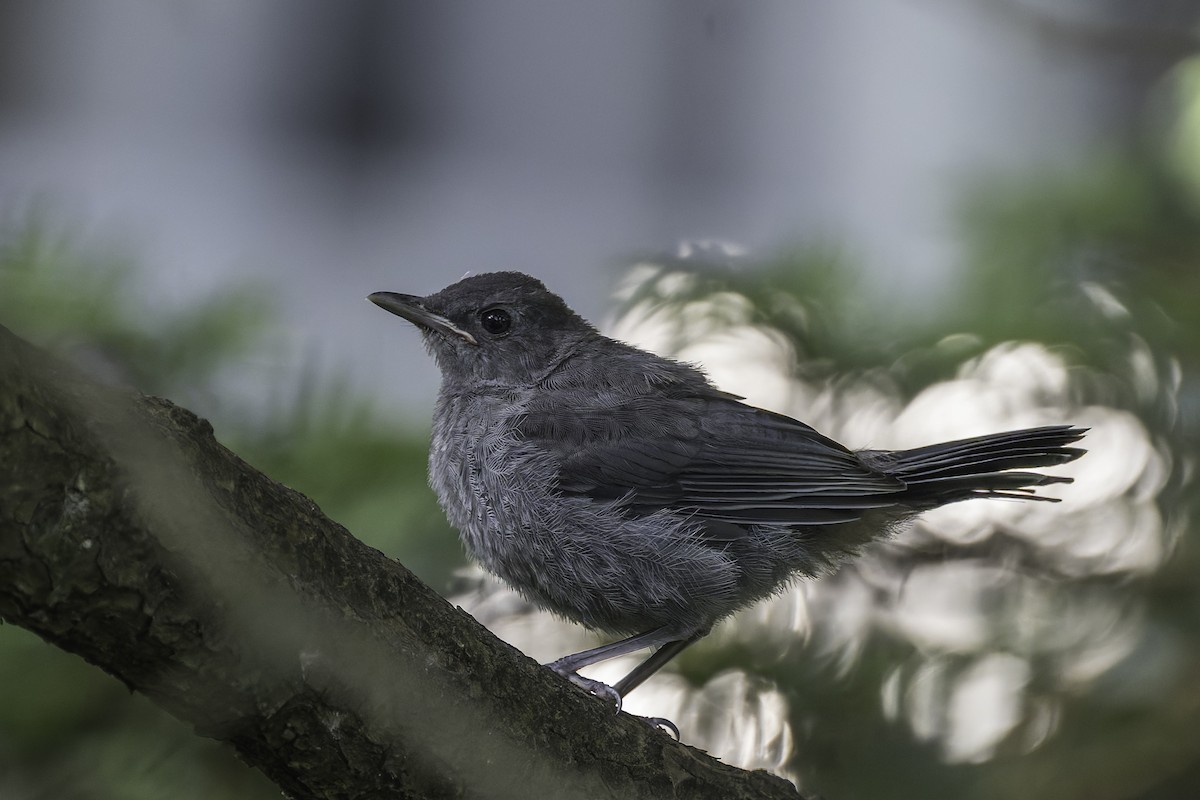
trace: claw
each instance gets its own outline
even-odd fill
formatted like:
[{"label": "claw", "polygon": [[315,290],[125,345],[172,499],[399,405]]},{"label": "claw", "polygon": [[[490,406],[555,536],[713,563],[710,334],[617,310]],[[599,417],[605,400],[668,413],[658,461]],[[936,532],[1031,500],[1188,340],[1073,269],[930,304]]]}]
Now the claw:
[{"label": "claw", "polygon": [[582,676],[575,672],[559,672],[559,674],[568,679],[571,683],[592,694],[603,699],[607,700],[615,706],[615,712],[619,714],[622,709],[623,701],[621,694],[613,687],[600,681]]},{"label": "claw", "polygon": [[623,702],[621,693],[611,686],[600,681],[582,676],[564,659],[544,665],[578,687],[586,691],[610,702],[614,705],[617,713],[621,711]]},{"label": "claw", "polygon": [[[573,684],[587,692],[610,702],[615,706],[615,712],[619,714],[622,710],[623,702],[622,695],[612,686],[595,679],[584,677],[566,667],[555,662],[545,665],[568,680]],[[636,717],[656,729],[663,729],[674,737],[676,741],[681,741],[681,735],[677,726],[670,720],[658,717]]]},{"label": "claw", "polygon": [[672,735],[677,742],[681,741],[681,735],[677,726],[671,721],[667,719],[658,717],[638,717],[655,729],[663,729]]}]

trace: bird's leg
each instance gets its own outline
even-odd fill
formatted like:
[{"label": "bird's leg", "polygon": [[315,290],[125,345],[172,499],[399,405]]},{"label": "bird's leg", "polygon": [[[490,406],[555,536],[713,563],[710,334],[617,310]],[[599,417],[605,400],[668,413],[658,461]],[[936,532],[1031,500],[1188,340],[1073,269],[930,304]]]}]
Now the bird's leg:
[{"label": "bird's leg", "polygon": [[[636,688],[682,650],[702,636],[701,631],[680,639],[676,630],[662,627],[615,642],[566,656],[546,665],[584,690],[613,702],[617,711],[621,710],[624,695]],[[614,686],[578,674],[577,669],[642,649],[651,647],[658,648],[655,652]],[[679,729],[669,720],[660,718],[644,718],[651,726],[667,728],[679,739]]]},{"label": "bird's leg", "polygon": [[[698,632],[686,638],[669,641],[660,647],[649,657],[636,667],[612,688],[620,697],[632,691],[688,646],[703,636],[704,632]],[[681,740],[679,729],[671,720],[659,717],[643,717],[645,721],[655,727],[662,727],[671,732],[677,741]]]},{"label": "bird's leg", "polygon": [[673,640],[676,634],[664,627],[655,629],[615,642],[610,643],[577,653],[568,655],[545,665],[581,688],[613,702],[619,712],[622,704],[622,695],[613,687],[596,680],[580,676],[577,671],[581,668],[595,663],[624,655],[641,649],[663,645]]},{"label": "bird's leg", "polygon": [[613,688],[619,694],[623,696],[631,692],[687,647],[703,636],[703,632],[697,632],[686,638],[668,641],[617,683]]}]

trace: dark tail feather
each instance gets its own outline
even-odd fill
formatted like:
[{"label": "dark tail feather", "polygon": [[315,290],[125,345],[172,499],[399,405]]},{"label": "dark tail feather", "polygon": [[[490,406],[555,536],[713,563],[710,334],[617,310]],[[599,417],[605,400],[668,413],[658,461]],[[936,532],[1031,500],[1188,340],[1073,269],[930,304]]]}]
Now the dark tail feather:
[{"label": "dark tail feather", "polygon": [[1033,494],[1035,487],[1059,483],[1071,483],[1071,478],[1045,475],[1024,470],[1067,463],[1083,455],[1086,450],[1067,446],[1081,439],[1088,429],[1063,424],[1008,432],[954,441],[892,453],[894,461],[886,471],[908,484],[906,496],[911,505],[929,507],[977,497],[1004,497],[1056,502],[1056,498],[1041,497]]}]

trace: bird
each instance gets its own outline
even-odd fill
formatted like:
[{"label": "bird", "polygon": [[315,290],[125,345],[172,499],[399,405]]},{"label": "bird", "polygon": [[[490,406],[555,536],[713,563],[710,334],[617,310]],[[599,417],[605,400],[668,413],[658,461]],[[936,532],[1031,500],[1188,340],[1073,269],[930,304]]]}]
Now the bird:
[{"label": "bird", "polygon": [[[429,296],[376,291],[367,299],[416,326],[441,372],[429,453],[429,481],[470,556],[537,606],[617,639],[545,665],[577,686],[616,704],[720,621],[801,579],[824,575],[873,541],[895,535],[927,509],[976,498],[1014,498],[1058,502],[1033,490],[1073,479],[1030,471],[1071,462],[1087,451],[1073,446],[1088,429],[1060,423],[901,450],[851,450],[797,419],[749,405],[741,397],[716,388],[698,367],[645,351],[601,334],[539,280],[518,271],[473,274]],[[584,666],[646,649],[650,655],[613,686],[578,674]]]}]

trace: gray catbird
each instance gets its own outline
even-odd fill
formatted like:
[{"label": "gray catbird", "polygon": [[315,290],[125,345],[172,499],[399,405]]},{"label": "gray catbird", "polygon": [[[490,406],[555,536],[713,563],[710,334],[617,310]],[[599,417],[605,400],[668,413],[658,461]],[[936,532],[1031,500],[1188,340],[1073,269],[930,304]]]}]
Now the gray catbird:
[{"label": "gray catbird", "polygon": [[[981,497],[1032,498],[1033,487],[1071,480],[1022,470],[1071,462],[1085,451],[1067,446],[1081,438],[1087,429],[1058,425],[1008,432],[900,451],[852,451],[793,418],[752,407],[713,387],[698,369],[602,336],[538,280],[515,271],[474,275],[426,297],[380,292],[368,299],[418,326],[442,373],[430,451],[430,482],[471,555],[531,601],[588,627],[628,638],[559,659],[548,666],[571,681],[616,703],[724,617],[780,590],[792,577],[822,574],[869,541],[893,533],[921,512],[947,503]],[[615,687],[578,675],[578,668],[644,648],[656,650]]]}]

